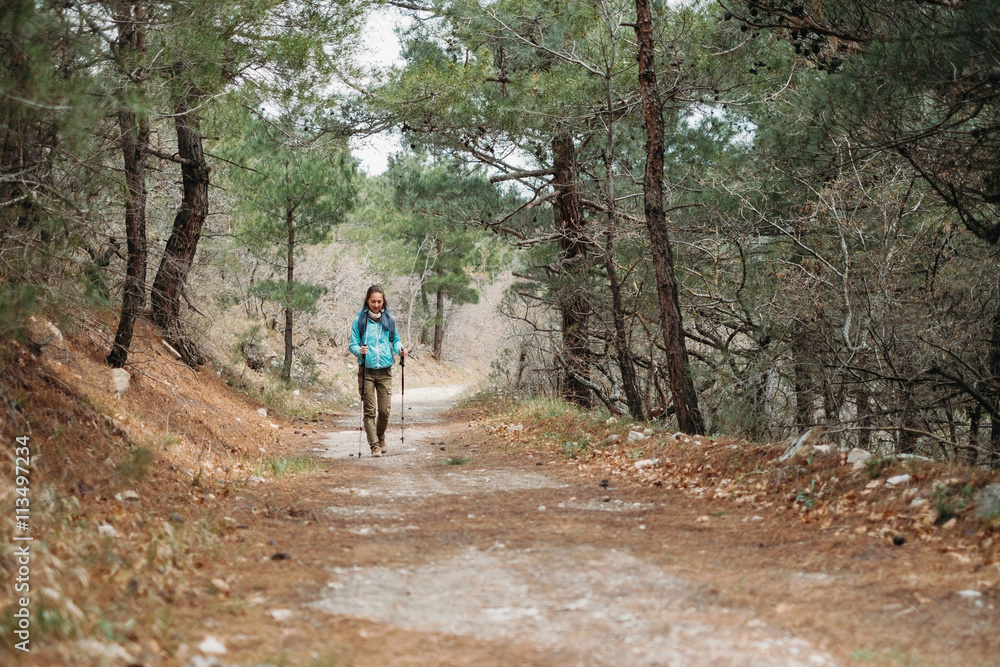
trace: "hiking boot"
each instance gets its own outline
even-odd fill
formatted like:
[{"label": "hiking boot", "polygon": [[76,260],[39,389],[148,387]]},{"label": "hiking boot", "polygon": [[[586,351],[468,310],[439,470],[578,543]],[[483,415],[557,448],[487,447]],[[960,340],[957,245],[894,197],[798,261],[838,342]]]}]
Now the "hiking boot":
[{"label": "hiking boot", "polygon": [[371,451],[371,455],[373,458],[382,456],[382,453],[380,448],[376,446],[377,447],[373,447]]},{"label": "hiking boot", "polygon": [[386,454],[387,452],[387,446],[384,440],[379,442],[379,448],[382,454]]}]

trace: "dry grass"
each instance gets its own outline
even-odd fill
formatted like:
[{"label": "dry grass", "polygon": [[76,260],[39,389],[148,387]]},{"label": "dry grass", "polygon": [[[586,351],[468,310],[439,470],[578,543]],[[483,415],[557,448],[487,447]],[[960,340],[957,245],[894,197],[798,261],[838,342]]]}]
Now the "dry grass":
[{"label": "dry grass", "polygon": [[[1000,480],[999,472],[917,459],[876,459],[859,469],[846,464],[847,454],[831,446],[831,454],[816,454],[786,462],[777,462],[786,445],[753,443],[724,437],[689,436],[668,431],[656,424],[641,424],[610,417],[601,411],[585,412],[554,399],[529,399],[480,405],[488,430],[505,449],[542,454],[555,452],[575,463],[582,474],[619,485],[628,484],[679,490],[695,498],[728,501],[741,508],[780,513],[796,523],[814,524],[818,530],[844,532],[885,541],[922,540],[956,555],[956,560],[988,565],[1000,562],[1000,521],[994,516],[978,517],[972,498],[976,490]],[[907,473],[912,480],[897,488],[886,484],[887,479]],[[651,437],[629,443],[629,431],[651,429]],[[635,466],[640,460],[657,462]]]},{"label": "dry grass", "polygon": [[[171,652],[180,643],[168,613],[172,602],[214,599],[213,587],[198,571],[221,553],[223,537],[232,532],[235,522],[212,509],[225,497],[243,487],[252,475],[277,476],[293,473],[304,467],[297,459],[284,456],[287,446],[279,435],[290,421],[257,413],[263,402],[248,400],[228,386],[224,372],[205,366],[196,372],[175,362],[150,329],[141,325],[130,358],[131,388],[122,397],[115,397],[110,372],[103,360],[109,322],[91,318],[76,336],[55,337],[42,348],[13,345],[4,350],[2,381],[5,410],[1,437],[6,455],[0,462],[0,513],[14,516],[13,444],[17,436],[29,435],[32,458],[30,492],[32,651],[27,662],[18,654],[19,664],[57,664],[74,653],[70,640],[92,638],[121,644],[136,660],[149,661]],[[14,563],[11,540],[0,541],[1,607],[8,612],[0,621],[0,653],[11,651]],[[31,323],[33,340],[43,340],[51,335],[50,323],[38,317]]]}]

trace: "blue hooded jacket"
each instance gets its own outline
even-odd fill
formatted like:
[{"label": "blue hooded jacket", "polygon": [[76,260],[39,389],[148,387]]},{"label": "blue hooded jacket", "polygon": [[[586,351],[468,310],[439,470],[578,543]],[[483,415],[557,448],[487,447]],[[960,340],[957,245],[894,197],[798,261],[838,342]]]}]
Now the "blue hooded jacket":
[{"label": "blue hooded jacket", "polygon": [[364,320],[368,319],[368,310],[365,306],[354,320],[351,329],[349,349],[358,359],[361,364],[361,346],[366,345],[368,350],[365,360],[365,367],[375,369],[382,369],[391,367],[394,362],[394,353],[398,355],[403,348],[395,323],[394,319],[388,311],[384,309],[379,322],[368,320],[365,327],[363,343],[359,333],[359,324]]}]

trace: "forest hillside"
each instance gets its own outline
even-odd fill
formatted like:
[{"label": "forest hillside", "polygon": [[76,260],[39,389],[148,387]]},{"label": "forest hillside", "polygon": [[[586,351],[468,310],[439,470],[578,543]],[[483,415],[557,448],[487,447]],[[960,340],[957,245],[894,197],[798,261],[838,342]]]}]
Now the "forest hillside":
[{"label": "forest hillside", "polygon": [[[408,352],[409,387],[474,391],[485,415],[520,414],[512,400],[554,402],[561,414],[593,416],[581,435],[520,423],[566,460],[612,458],[620,471],[648,458],[637,437],[719,439],[735,472],[717,494],[754,497],[749,475],[794,444],[761,494],[803,516],[828,510],[832,493],[879,524],[878,539],[912,541],[962,525],[971,568],[994,569],[1000,434],[1000,10],[989,0],[938,2],[806,0],[566,0],[226,0],[208,3],[102,0],[58,3],[18,0],[0,5],[0,378],[4,527],[4,626],[15,632],[30,607],[30,625],[53,637],[128,636],[126,598],[155,590],[170,610],[176,573],[205,560],[226,525],[209,507],[230,489],[311,469],[310,437],[326,436],[329,456],[359,407],[348,330],[370,286],[380,285]],[[720,459],[684,460],[676,480],[655,471],[636,482],[681,488],[688,474],[716,475]],[[28,543],[35,543],[44,594],[21,598],[17,578]],[[360,146],[389,147],[373,161]],[[996,588],[985,574],[977,592]]]}]

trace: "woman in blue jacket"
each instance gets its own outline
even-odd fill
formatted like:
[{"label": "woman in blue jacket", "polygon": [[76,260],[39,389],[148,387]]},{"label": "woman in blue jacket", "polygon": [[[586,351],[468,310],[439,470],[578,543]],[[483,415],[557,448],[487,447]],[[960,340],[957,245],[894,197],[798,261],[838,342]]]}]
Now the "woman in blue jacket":
[{"label": "woman in blue jacket", "polygon": [[364,426],[372,456],[379,457],[386,453],[385,432],[389,423],[392,373],[391,368],[394,362],[394,353],[405,358],[406,351],[402,344],[393,318],[389,312],[383,289],[377,285],[372,285],[367,292],[362,309],[353,322],[350,335],[350,350],[364,366],[364,384],[362,389]]}]

